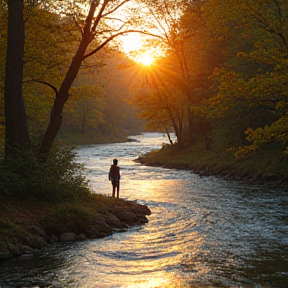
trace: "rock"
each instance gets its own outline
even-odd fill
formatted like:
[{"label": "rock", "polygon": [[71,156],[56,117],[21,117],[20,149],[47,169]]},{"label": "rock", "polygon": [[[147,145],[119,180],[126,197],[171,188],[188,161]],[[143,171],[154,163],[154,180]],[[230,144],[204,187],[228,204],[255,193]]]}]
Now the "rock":
[{"label": "rock", "polygon": [[121,221],[129,225],[130,226],[134,226],[132,225],[138,224],[137,217],[134,213],[129,211],[123,210],[121,212],[117,212],[117,214],[115,216]]},{"label": "rock", "polygon": [[59,241],[62,242],[67,242],[76,241],[77,239],[77,235],[75,233],[69,232],[65,232],[67,233],[62,233],[59,237]]},{"label": "rock", "polygon": [[117,217],[111,214],[105,217],[105,222],[115,231],[119,232],[126,231],[128,227],[125,223],[121,222]]},{"label": "rock", "polygon": [[7,243],[6,246],[7,244],[7,250],[11,253],[12,257],[19,257],[21,254],[21,247],[23,247],[19,244],[15,244],[15,245],[11,243]]},{"label": "rock", "polygon": [[133,204],[135,203],[132,204],[132,209],[133,213],[138,214],[145,215],[143,216],[147,215],[151,215],[151,211],[146,205],[142,205],[137,203]]},{"label": "rock", "polygon": [[45,225],[44,229],[48,236],[52,238],[53,236],[63,234],[61,233],[65,233],[65,230],[61,227],[59,225],[53,224],[49,224]]},{"label": "rock", "polygon": [[35,234],[45,239],[46,242],[49,242],[50,240],[49,236],[48,236],[44,230],[36,226],[31,226],[27,228],[27,231],[33,234]]},{"label": "rock", "polygon": [[88,236],[87,237],[91,239],[96,238],[102,238],[111,235],[113,231],[112,232],[112,228],[108,225],[107,225],[105,221],[103,220],[96,221],[94,220],[92,225],[91,225],[87,227],[86,228],[84,233]]},{"label": "rock", "polygon": [[26,245],[37,249],[42,248],[47,246],[48,244],[44,238],[36,234],[31,234],[28,236],[24,238],[26,239],[23,239],[23,244],[27,244]]},{"label": "rock", "polygon": [[34,249],[29,246],[22,246],[21,252],[24,254],[33,254],[37,252],[39,250]]},{"label": "rock", "polygon": [[77,240],[82,241],[87,239],[86,235],[82,233],[77,236]]},{"label": "rock", "polygon": [[135,202],[129,202],[127,206],[125,208],[121,206],[116,205],[110,208],[109,212],[114,215],[122,222],[130,226],[138,225],[149,222],[145,215],[150,215],[151,213],[150,209],[145,205],[142,205]]},{"label": "rock", "polygon": [[0,253],[0,260],[7,260],[12,258],[12,254],[6,249],[4,249],[2,250],[1,248]]}]

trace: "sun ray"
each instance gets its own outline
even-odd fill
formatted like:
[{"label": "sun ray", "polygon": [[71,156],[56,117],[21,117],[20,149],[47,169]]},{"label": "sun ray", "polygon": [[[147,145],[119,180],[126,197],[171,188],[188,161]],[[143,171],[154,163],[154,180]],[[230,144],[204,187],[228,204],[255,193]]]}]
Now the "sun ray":
[{"label": "sun ray", "polygon": [[146,66],[150,66],[154,61],[155,59],[152,54],[148,53],[144,53],[141,55],[139,55],[139,57],[136,61],[136,62],[141,63]]},{"label": "sun ray", "polygon": [[161,56],[163,56],[163,50],[158,47],[155,47],[147,45],[147,41],[145,41],[147,37],[140,35],[136,33],[131,33],[131,34],[124,36],[120,38],[122,42],[122,47],[123,51],[128,57],[136,62],[145,66],[149,66]]}]

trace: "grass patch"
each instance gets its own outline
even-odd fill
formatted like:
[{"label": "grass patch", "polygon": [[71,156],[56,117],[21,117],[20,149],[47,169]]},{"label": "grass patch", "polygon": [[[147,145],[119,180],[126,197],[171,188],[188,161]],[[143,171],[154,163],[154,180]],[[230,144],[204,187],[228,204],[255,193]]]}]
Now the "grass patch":
[{"label": "grass patch", "polygon": [[282,153],[280,149],[275,148],[271,149],[267,147],[260,150],[246,158],[238,159],[234,156],[235,151],[224,151],[217,149],[204,151],[201,146],[194,146],[183,149],[178,147],[177,145],[165,145],[162,149],[152,151],[145,155],[142,160],[146,165],[155,165],[190,169],[196,171],[197,173],[218,175],[223,176],[230,175],[236,178],[245,178],[255,180],[279,181],[286,182],[288,181],[288,157]]},{"label": "grass patch", "polygon": [[130,204],[121,199],[115,199],[98,194],[91,194],[79,200],[74,198],[67,200],[54,202],[48,201],[42,201],[30,199],[25,200],[15,199],[4,197],[0,198],[0,207],[1,211],[0,218],[0,249],[8,243],[15,243],[24,237],[28,227],[32,226],[36,226],[40,227],[48,225],[64,226],[68,228],[73,227],[79,227],[80,231],[81,226],[98,217],[106,214],[110,207],[117,205],[124,208]]}]

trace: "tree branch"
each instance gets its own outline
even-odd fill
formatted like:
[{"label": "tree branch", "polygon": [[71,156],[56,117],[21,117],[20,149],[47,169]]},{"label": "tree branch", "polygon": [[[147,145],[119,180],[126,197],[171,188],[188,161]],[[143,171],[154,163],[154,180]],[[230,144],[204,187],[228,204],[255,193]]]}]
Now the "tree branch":
[{"label": "tree branch", "polygon": [[113,9],[106,13],[101,16],[105,17],[110,14],[111,14],[117,10],[122,6],[128,2],[132,0],[126,0],[122,2]]},{"label": "tree branch", "polygon": [[105,0],[101,7],[99,12],[97,16],[94,21],[93,27],[92,27],[91,31],[94,33],[102,17],[102,15],[105,9],[108,4],[109,0]]},{"label": "tree branch", "polygon": [[45,81],[36,79],[32,79],[30,80],[24,81],[21,83],[29,83],[33,82],[40,83],[46,85],[52,89],[53,89],[56,95],[57,98],[58,92],[58,91],[56,87],[49,83]]},{"label": "tree branch", "polygon": [[85,55],[84,54],[83,60],[91,56],[96,53],[109,43],[111,41],[115,38],[121,35],[123,35],[127,33],[138,33],[155,37],[162,39],[163,39],[163,37],[159,35],[147,32],[148,31],[136,30],[125,30],[127,31],[123,31],[110,36],[109,38],[108,38],[101,44],[95,49],[93,50],[89,53]]},{"label": "tree branch", "polygon": [[100,2],[101,1],[93,0],[92,0],[90,6],[89,12],[86,18],[85,25],[83,31],[83,35],[90,35],[90,29],[93,19],[95,11],[98,6]]}]

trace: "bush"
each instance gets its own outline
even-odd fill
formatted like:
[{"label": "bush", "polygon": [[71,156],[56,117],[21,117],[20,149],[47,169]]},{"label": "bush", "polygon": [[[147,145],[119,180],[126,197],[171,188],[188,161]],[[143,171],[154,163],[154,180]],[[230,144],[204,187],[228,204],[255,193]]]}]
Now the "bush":
[{"label": "bush", "polygon": [[67,198],[84,197],[90,193],[88,187],[88,182],[83,175],[84,166],[76,162],[76,155],[71,147],[54,147],[46,163],[39,163],[35,154],[31,151],[18,149],[16,153],[11,157],[0,163],[0,169],[1,173],[0,178],[0,195],[12,197],[31,197],[36,199],[51,200],[57,200]]}]

